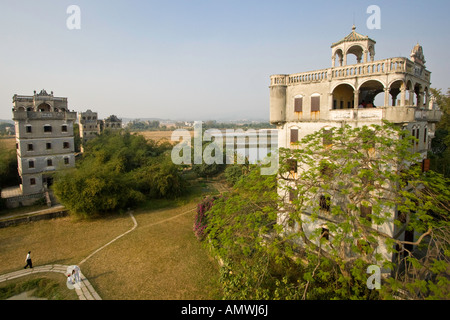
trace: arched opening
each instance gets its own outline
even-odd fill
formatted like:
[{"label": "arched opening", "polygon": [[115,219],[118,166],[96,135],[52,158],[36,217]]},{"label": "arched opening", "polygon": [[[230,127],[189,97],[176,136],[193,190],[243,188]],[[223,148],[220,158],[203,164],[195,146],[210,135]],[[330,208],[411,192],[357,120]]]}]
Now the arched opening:
[{"label": "arched opening", "polygon": [[339,66],[343,66],[343,51],[341,49],[337,49],[333,57],[335,61],[334,66],[339,67]]},{"label": "arched opening", "polygon": [[405,104],[409,106],[415,105],[414,104],[414,95],[412,82],[409,79],[406,84],[406,91]]},{"label": "arched opening", "polygon": [[50,112],[51,110],[51,109],[50,105],[46,103],[43,103],[38,106],[38,110],[41,112]]},{"label": "arched opening", "polygon": [[346,65],[348,65],[360,63],[362,62],[363,54],[363,49],[362,47],[358,45],[354,45],[347,50],[346,55]]},{"label": "arched opening", "polygon": [[332,109],[343,109],[354,108],[354,88],[348,84],[344,83],[343,83],[334,88],[332,95],[333,103]]},{"label": "arched opening", "polygon": [[414,100],[413,105],[416,106],[421,107],[423,104],[423,92],[422,87],[418,82],[414,87]]},{"label": "arched opening", "polygon": [[389,106],[400,106],[401,104],[400,98],[401,89],[403,85],[403,81],[402,80],[398,80],[391,83],[391,84],[389,88],[390,99],[389,100]]},{"label": "arched opening", "polygon": [[360,86],[359,93],[359,103],[367,107],[379,107],[385,105],[385,100],[384,85],[380,82],[376,80],[370,80],[365,82]]},{"label": "arched opening", "polygon": [[423,92],[424,96],[424,106],[425,108],[429,108],[429,91],[427,87],[426,86]]}]

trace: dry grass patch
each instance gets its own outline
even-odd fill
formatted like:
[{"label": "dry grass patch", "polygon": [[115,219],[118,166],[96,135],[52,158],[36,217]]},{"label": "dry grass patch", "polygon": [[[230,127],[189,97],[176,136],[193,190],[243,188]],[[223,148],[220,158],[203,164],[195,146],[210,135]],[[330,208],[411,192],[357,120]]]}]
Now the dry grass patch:
[{"label": "dry grass patch", "polygon": [[128,215],[122,215],[88,221],[78,220],[70,217],[39,221],[6,228],[0,229],[0,274],[11,272],[24,267],[27,252],[31,251],[34,266],[52,264],[76,264],[92,252],[120,234],[130,229],[134,225]]},{"label": "dry grass patch", "polygon": [[149,212],[136,212],[135,215],[138,225],[135,231],[120,239],[87,261],[83,266],[83,273],[88,274],[91,282],[101,295],[103,299],[170,299],[174,300],[195,299],[216,299],[220,298],[217,281],[219,273],[217,263],[210,258],[205,248],[197,240],[192,231],[195,203],[172,209],[160,210]]},{"label": "dry grass patch", "polygon": [[[172,142],[171,140],[172,132],[174,131],[170,130],[166,130],[168,131],[146,131],[134,132],[137,134],[144,136],[146,139],[151,140],[159,141],[164,139],[172,143],[178,143],[176,142]],[[192,131],[190,131],[192,137],[194,132]]]}]

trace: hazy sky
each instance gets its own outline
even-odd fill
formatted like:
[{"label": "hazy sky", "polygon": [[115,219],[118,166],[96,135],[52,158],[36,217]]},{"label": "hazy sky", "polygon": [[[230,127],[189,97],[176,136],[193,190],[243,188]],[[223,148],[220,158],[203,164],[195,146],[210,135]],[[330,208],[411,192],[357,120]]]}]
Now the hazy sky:
[{"label": "hazy sky", "polygon": [[[401,56],[408,57],[417,41],[423,46],[427,69],[431,71],[432,87],[448,91],[450,73],[449,52],[450,2],[446,0],[438,1],[358,1],[211,0],[148,1],[74,0],[0,0],[0,119],[11,119],[12,95],[17,94],[32,95],[34,90],[54,91],[55,96],[68,97],[70,110],[80,111],[90,109],[98,112],[101,118],[112,114],[129,118],[146,118],[151,117],[192,120],[225,119],[269,119],[269,77],[273,74],[295,73],[331,67],[331,44],[348,35],[354,22],[357,31],[376,40],[376,60]],[[69,16],[66,12],[69,5],[78,5],[81,11],[81,30],[69,30],[65,24]],[[366,12],[368,5],[378,5],[381,10],[381,29],[368,29],[366,22],[370,15]]]}]

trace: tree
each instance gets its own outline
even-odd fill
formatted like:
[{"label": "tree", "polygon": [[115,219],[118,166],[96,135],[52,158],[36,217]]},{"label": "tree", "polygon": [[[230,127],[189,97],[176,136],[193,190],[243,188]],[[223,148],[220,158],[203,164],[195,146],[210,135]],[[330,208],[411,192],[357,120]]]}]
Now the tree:
[{"label": "tree", "polygon": [[436,126],[435,136],[431,142],[431,150],[429,153],[431,160],[431,167],[433,170],[443,174],[448,178],[450,178],[450,89],[448,89],[447,94],[443,94],[441,90],[437,90],[432,88],[431,93],[437,104],[443,113],[441,120]]},{"label": "tree", "polygon": [[171,145],[167,143],[157,143],[151,140],[147,141],[143,136],[133,135],[127,132],[122,133],[118,132],[106,131],[94,139],[88,144],[81,160],[77,162],[77,168],[58,172],[53,187],[56,196],[66,207],[76,214],[83,216],[101,215],[135,206],[148,199],[161,197],[168,198],[180,195],[185,190],[181,174],[177,167],[170,162],[169,150]]},{"label": "tree", "polygon": [[[450,200],[449,181],[436,172],[423,172],[417,155],[411,152],[411,140],[415,138],[392,125],[386,124],[353,128],[346,126],[329,131],[321,130],[304,138],[292,149],[279,149],[280,167],[278,179],[278,198],[263,192],[268,177],[252,173],[237,184],[232,194],[216,201],[206,215],[208,224],[206,237],[218,256],[222,257],[226,262],[222,272],[222,280],[227,298],[258,299],[379,299],[392,298],[401,287],[412,298],[449,298],[448,272],[449,268],[449,212]],[[391,271],[390,277],[384,280],[382,290],[370,290],[366,284],[368,278],[367,267],[374,264]],[[414,239],[398,238],[405,231],[418,233]]]},{"label": "tree", "polygon": [[[410,294],[416,297],[420,295],[434,295],[429,291],[431,284],[418,288],[406,280],[408,275],[429,264],[448,263],[448,254],[435,248],[448,248],[449,239],[448,208],[450,201],[447,179],[436,173],[422,173],[419,155],[411,153],[411,136],[392,125],[387,124],[358,128],[347,126],[330,131],[322,130],[308,136],[300,142],[298,148],[280,150],[281,175],[284,197],[291,196],[291,204],[287,200],[282,207],[285,226],[290,226],[291,236],[300,239],[310,261],[317,261],[318,267],[325,258],[340,274],[338,280],[342,286],[334,290],[342,297],[357,297],[365,292],[366,266],[373,264],[392,270],[399,281],[395,285],[410,289]],[[401,240],[394,234],[400,230],[415,231],[425,235],[417,240]],[[426,251],[426,259],[419,258],[410,248],[412,244]],[[422,270],[424,278],[443,277],[442,269],[437,273]],[[291,172],[293,163],[301,169],[297,177]],[[410,264],[406,271],[399,268],[406,260]],[[422,245],[435,244],[425,250]],[[398,210],[402,216],[395,215]],[[396,229],[391,230],[395,223]]]}]

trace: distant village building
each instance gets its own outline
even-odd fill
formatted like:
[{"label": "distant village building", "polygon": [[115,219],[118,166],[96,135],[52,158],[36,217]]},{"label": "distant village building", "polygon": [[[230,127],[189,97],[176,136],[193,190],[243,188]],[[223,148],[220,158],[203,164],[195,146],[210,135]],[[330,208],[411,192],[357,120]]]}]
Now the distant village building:
[{"label": "distant village building", "polygon": [[84,112],[80,112],[78,116],[80,137],[83,145],[88,141],[94,138],[98,135],[100,131],[98,123],[98,116],[97,112],[92,112],[90,109]]},{"label": "distant village building", "polygon": [[102,120],[98,118],[98,113],[88,110],[87,111],[79,113],[78,119],[79,125],[79,129],[80,137],[82,142],[81,151],[84,152],[84,147],[88,141],[96,137],[105,130],[118,130],[122,129],[122,119],[120,119],[116,116],[112,115],[107,118]]},{"label": "distant village building", "polygon": [[52,184],[54,172],[60,169],[74,167],[75,163],[73,126],[78,113],[69,111],[67,97],[55,97],[52,91],[49,95],[44,89],[39,92],[31,96],[19,95],[13,95],[13,118],[15,122],[16,144],[18,163],[18,171],[22,182],[20,186],[22,195],[42,194]]},{"label": "distant village building", "polygon": [[[408,130],[419,140],[413,146],[414,151],[420,153],[425,162],[435,130],[435,125],[440,119],[441,113],[430,98],[430,78],[431,72],[426,69],[422,47],[418,43],[413,49],[409,58],[403,57],[396,57],[375,61],[375,41],[366,36],[357,33],[354,26],[351,33],[331,46],[331,68],[291,74],[279,74],[270,76],[270,122],[276,125],[278,130],[278,147],[296,149],[295,143],[307,135],[322,129],[327,130],[347,124],[353,127],[375,124],[381,125],[386,120]],[[418,235],[394,225],[394,221],[400,213],[393,209],[392,221],[381,228],[384,232],[400,240],[413,241]],[[320,228],[325,229],[329,214],[324,207],[322,214],[315,222],[308,225],[308,235]],[[284,213],[279,213],[278,222],[288,230],[288,216]],[[394,256],[381,244],[377,251],[390,260]],[[347,56],[356,56],[356,63],[348,64]],[[302,174],[296,165],[293,169],[294,174]],[[319,203],[321,196],[319,192],[314,195]],[[288,198],[280,189],[280,196]],[[381,103],[375,102],[381,96]]]},{"label": "distant village building", "polygon": [[118,130],[122,129],[122,119],[120,119],[116,116],[114,115],[112,115],[107,118],[101,121],[100,122],[100,132],[107,129],[114,130]]}]

